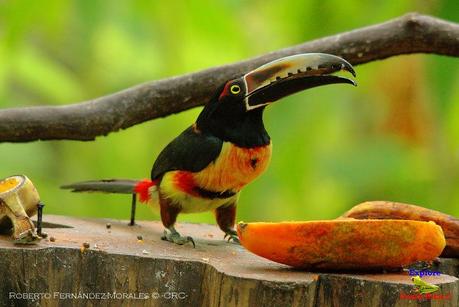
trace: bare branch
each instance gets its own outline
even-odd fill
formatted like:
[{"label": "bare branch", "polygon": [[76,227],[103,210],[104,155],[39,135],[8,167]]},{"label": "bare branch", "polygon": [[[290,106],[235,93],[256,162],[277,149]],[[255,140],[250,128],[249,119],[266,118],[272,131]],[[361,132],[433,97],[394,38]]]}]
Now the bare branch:
[{"label": "bare branch", "polygon": [[135,125],[155,118],[162,117],[204,104],[220,85],[227,80],[237,77],[262,64],[278,58],[298,53],[313,52],[321,52],[339,55],[355,65],[361,64],[402,54],[423,53],[432,53],[451,56],[459,56],[459,25],[429,16],[411,13],[387,22],[323,38],[273,52],[247,60],[163,80],[148,82],[117,93],[92,100],[65,106],[47,106],[16,108],[0,110],[0,142],[24,142],[38,140],[67,139],[76,140],[92,140],[99,136]]}]

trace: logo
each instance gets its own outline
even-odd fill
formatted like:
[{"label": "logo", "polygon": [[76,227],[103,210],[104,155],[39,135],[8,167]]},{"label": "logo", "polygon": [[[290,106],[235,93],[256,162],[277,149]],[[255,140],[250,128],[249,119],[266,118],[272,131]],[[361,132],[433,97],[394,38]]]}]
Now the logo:
[{"label": "logo", "polygon": [[439,276],[442,274],[438,271],[433,271],[428,269],[418,270],[411,268],[409,270],[409,276],[417,276],[421,277],[426,276]]},{"label": "logo", "polygon": [[416,300],[420,301],[427,300],[451,300],[452,296],[451,293],[444,294],[440,293],[433,293],[439,291],[439,286],[429,283],[421,279],[422,278],[418,275],[411,277],[411,279],[413,282],[416,293],[406,293],[400,292],[400,300]]},{"label": "logo", "polygon": [[426,281],[422,280],[420,276],[416,276],[412,277],[412,280],[416,289],[416,291],[422,294],[432,293],[437,291],[439,290],[439,286],[427,283]]}]

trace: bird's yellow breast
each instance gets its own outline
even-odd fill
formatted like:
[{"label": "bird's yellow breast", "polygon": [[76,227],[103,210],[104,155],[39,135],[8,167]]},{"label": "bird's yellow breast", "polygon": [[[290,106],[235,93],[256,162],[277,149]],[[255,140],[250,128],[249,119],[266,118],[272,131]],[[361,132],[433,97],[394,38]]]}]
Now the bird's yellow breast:
[{"label": "bird's yellow breast", "polygon": [[271,143],[267,145],[253,148],[242,148],[228,142],[224,142],[222,148],[221,152],[217,159],[201,171],[193,174],[194,180],[197,186],[213,191],[221,191],[232,190],[236,192],[241,190],[241,188],[252,181],[265,171],[270,161],[272,150]]},{"label": "bird's yellow breast", "polygon": [[[182,170],[166,172],[161,180],[160,187],[161,193],[166,197],[172,200],[174,204],[179,205],[183,213],[203,212],[215,209],[225,204],[237,201],[238,193],[244,186],[252,181],[262,173],[267,167],[270,161],[271,155],[271,143],[265,146],[253,148],[244,148],[238,147],[230,143],[225,142],[217,159],[212,162],[205,168],[198,172],[180,171]],[[218,198],[208,199],[200,195],[196,188],[206,189],[213,192],[217,192],[231,191],[237,193],[232,196],[227,198]]]}]

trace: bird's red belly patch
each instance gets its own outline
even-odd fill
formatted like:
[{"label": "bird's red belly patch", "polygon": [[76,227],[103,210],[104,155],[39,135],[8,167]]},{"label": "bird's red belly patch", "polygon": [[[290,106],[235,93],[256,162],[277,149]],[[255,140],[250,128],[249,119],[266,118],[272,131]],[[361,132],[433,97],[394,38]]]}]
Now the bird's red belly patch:
[{"label": "bird's red belly patch", "polygon": [[185,171],[176,171],[174,175],[174,184],[178,190],[184,192],[189,195],[198,196],[198,195],[195,189],[196,185],[193,175],[193,173]]}]

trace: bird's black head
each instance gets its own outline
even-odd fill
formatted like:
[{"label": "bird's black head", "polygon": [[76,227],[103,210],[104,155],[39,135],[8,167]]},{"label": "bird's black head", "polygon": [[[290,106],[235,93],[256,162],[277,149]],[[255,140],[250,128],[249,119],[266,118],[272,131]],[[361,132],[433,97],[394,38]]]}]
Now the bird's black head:
[{"label": "bird's black head", "polygon": [[196,125],[201,132],[213,134],[225,141],[229,141],[241,147],[252,147],[265,145],[271,142],[263,124],[262,117],[265,106],[284,97],[306,89],[323,85],[341,83],[356,84],[353,80],[338,76],[332,75],[332,73],[342,70],[350,71],[355,77],[355,72],[350,64],[342,58],[332,55],[320,53],[307,53],[282,58],[263,65],[239,78],[226,82],[218,91],[205,107],[199,116]]}]

